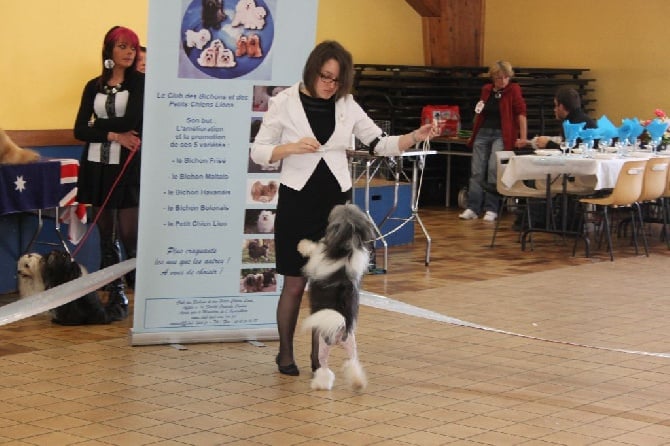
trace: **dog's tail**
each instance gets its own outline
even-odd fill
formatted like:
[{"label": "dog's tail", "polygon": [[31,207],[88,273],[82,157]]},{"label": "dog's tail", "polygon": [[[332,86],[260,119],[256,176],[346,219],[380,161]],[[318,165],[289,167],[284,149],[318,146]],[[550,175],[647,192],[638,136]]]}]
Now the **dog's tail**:
[{"label": "dog's tail", "polygon": [[326,339],[334,340],[338,339],[339,335],[346,330],[346,325],[345,318],[337,311],[329,309],[323,309],[312,314],[303,321],[302,326],[304,330],[314,329],[322,336]]}]

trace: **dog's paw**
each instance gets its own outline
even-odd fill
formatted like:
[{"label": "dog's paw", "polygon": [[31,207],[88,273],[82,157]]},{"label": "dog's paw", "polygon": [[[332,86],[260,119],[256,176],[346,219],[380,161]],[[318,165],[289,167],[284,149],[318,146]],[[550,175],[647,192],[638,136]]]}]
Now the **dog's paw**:
[{"label": "dog's paw", "polygon": [[357,391],[362,390],[367,386],[367,378],[364,370],[359,362],[354,360],[347,360],[343,365],[343,371],[345,379],[352,389]]},{"label": "dog's paw", "polygon": [[316,243],[312,241],[307,239],[302,239],[298,244],[297,248],[299,253],[304,257],[309,257],[316,245]]},{"label": "dog's paw", "polygon": [[335,375],[330,369],[321,367],[315,372],[310,384],[311,389],[316,390],[331,390],[333,386],[335,379]]}]

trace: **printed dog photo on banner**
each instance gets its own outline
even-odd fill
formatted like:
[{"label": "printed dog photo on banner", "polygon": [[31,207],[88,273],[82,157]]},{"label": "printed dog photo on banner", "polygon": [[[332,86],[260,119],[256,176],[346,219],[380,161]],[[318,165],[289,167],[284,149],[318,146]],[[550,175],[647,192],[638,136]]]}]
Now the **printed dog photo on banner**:
[{"label": "printed dog photo on banner", "polygon": [[253,88],[253,98],[252,111],[257,112],[267,112],[270,98],[276,96],[280,92],[289,87],[287,86],[275,86],[255,85]]},{"label": "printed dog photo on banner", "polygon": [[248,209],[245,211],[244,230],[244,234],[274,234],[275,209]]},{"label": "printed dog photo on banner", "polygon": [[244,239],[242,243],[242,254],[241,258],[243,263],[274,263],[276,260],[274,239]]},{"label": "printed dog photo on banner", "polygon": [[277,283],[276,272],[274,268],[248,268],[240,270],[240,293],[259,293],[261,292],[268,293],[276,292],[277,288]]},{"label": "printed dog photo on banner", "polygon": [[271,180],[249,179],[247,182],[247,188],[248,192],[247,197],[247,203],[252,204],[277,204],[277,193],[279,188],[279,184],[278,180]]},{"label": "printed dog photo on banner", "polygon": [[275,31],[273,13],[276,8],[276,0],[184,0],[183,5],[184,10],[179,37],[181,43],[178,77],[183,78],[204,78],[235,79],[243,76],[248,79],[269,80],[272,74],[270,61],[264,64],[272,47]]}]

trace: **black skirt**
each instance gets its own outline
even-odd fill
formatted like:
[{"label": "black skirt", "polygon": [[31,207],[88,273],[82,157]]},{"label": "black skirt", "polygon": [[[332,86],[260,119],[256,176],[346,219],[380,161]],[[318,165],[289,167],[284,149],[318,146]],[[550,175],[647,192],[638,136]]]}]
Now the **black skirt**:
[{"label": "black skirt", "polygon": [[298,191],[281,184],[279,192],[275,223],[275,240],[277,273],[288,276],[302,276],[302,268],[307,261],[297,250],[297,245],[302,238],[317,241],[324,236],[327,225],[329,213],[335,205],[346,203],[351,197],[351,189],[343,193],[339,184],[327,165],[322,159],[303,189]]},{"label": "black skirt", "polygon": [[[106,198],[120,174],[127,157],[127,150],[123,149],[120,164],[105,164],[87,160],[88,151],[86,147],[81,157],[77,184],[78,190],[77,199],[79,203],[100,207]],[[140,187],[140,156],[139,151],[129,163],[125,171],[114,188],[105,207],[109,209],[119,209],[137,207],[139,203]]]}]

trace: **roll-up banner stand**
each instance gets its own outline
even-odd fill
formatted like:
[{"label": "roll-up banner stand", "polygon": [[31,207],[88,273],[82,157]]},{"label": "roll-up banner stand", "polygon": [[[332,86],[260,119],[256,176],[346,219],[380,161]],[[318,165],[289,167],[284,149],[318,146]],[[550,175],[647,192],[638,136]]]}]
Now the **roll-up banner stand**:
[{"label": "roll-up banner stand", "polygon": [[133,326],[130,337],[132,345],[278,339],[275,309],[283,281],[275,270],[274,219],[280,170],[266,170],[249,160],[250,145],[272,95],[300,80],[304,64],[315,43],[317,0],[151,0],[149,4],[146,89],[141,155],[142,161],[139,232]]}]

